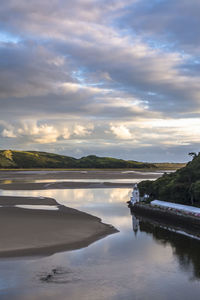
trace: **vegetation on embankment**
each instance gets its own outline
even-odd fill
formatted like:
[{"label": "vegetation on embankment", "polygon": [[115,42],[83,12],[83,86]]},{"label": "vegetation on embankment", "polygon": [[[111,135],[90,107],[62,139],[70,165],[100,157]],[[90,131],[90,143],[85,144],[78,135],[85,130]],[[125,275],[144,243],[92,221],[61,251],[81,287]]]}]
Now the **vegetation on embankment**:
[{"label": "vegetation on embankment", "polygon": [[151,163],[146,163],[129,160],[125,160],[108,157],[99,157],[92,155],[78,159],[72,157],[50,153],[45,152],[31,151],[22,151],[4,150],[0,150],[0,168],[9,169],[14,169],[23,168],[27,169],[34,168],[58,168],[62,169],[79,168],[102,168],[100,169],[109,168],[125,168],[144,169],[157,168],[155,164]]},{"label": "vegetation on embankment", "polygon": [[189,205],[193,205],[200,206],[200,154],[194,156],[192,161],[191,161],[184,167],[171,174],[165,174],[154,182],[146,180],[139,183],[139,187],[141,195],[143,195],[146,193],[150,196],[150,200],[157,199],[165,201],[180,203]]}]

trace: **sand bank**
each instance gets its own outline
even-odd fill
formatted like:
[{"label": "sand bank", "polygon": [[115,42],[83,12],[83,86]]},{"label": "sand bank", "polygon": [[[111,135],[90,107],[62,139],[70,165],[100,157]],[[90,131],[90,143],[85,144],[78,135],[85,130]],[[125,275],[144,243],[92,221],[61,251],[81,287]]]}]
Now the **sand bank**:
[{"label": "sand bank", "polygon": [[148,177],[154,179],[159,177],[163,172],[153,172],[143,171],[137,170],[139,171],[123,170],[87,170],[77,171],[79,170],[73,171],[49,171],[47,170],[39,171],[33,170],[35,171],[14,171],[0,170],[0,180],[7,180],[11,179],[24,180],[47,179],[133,179],[137,178],[144,179]]},{"label": "sand bank", "polygon": [[[132,188],[134,180],[139,181],[147,179],[155,179],[159,177],[163,173],[155,172],[143,172],[115,170],[95,171],[47,171],[0,171],[0,189],[9,190],[32,190],[55,189],[63,189],[90,188]],[[92,182],[92,180],[99,180],[99,182]],[[46,182],[37,182],[41,180]],[[103,182],[104,179],[108,182]],[[119,182],[115,182],[116,179]]]},{"label": "sand bank", "polygon": [[21,183],[23,182],[16,183],[4,184],[0,184],[0,189],[7,190],[35,190],[54,189],[78,189],[85,188],[83,189],[90,188],[131,188],[133,187],[133,183],[119,183],[105,182],[101,183],[85,182],[72,182],[68,181],[70,182],[57,182],[37,183]]},{"label": "sand bank", "polygon": [[[0,222],[0,255],[1,257],[29,255],[43,255],[52,254],[59,251],[72,250],[87,246],[93,242],[109,234],[117,232],[115,228],[107,224],[103,224],[99,218],[77,210],[59,205],[55,200],[50,198],[12,197],[2,196],[0,199]],[[42,210],[26,209],[15,207],[15,205],[58,205],[59,210],[55,211],[49,210]]]}]

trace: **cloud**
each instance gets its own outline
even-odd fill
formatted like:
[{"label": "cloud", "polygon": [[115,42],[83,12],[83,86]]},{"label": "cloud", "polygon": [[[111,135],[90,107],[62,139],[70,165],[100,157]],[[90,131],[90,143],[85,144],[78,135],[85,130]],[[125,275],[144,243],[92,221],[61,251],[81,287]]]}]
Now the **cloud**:
[{"label": "cloud", "polygon": [[43,45],[39,45],[36,43],[20,42],[17,44],[6,44],[0,47],[0,55],[2,59],[0,65],[0,98],[3,99],[12,97],[17,98],[27,98],[31,96],[43,96],[55,92],[58,88],[60,82],[71,80],[69,73],[67,73],[68,66],[63,56],[52,52]]},{"label": "cloud", "polygon": [[2,137],[14,138],[17,137],[15,133],[14,133],[12,129],[3,129],[2,134],[1,132]]},{"label": "cloud", "polygon": [[5,128],[1,131],[1,136],[12,139],[17,139],[22,141],[26,143],[34,143],[43,144],[56,143],[63,140],[75,139],[82,138],[86,138],[89,134],[90,136],[94,128],[93,124],[77,124],[73,126],[70,121],[68,124],[65,120],[61,125],[60,121],[59,123],[49,124],[45,123],[43,124],[39,124],[34,121],[19,122],[21,123],[16,122],[12,125],[4,123],[1,125]]},{"label": "cloud", "polygon": [[70,132],[68,128],[64,128],[63,133],[62,131],[62,135],[63,139],[68,139],[70,136]]},{"label": "cloud", "polygon": [[129,14],[121,21],[121,26],[127,26],[140,35],[151,40],[157,48],[162,42],[162,46],[171,48],[178,47],[191,52],[198,53],[200,42],[198,37],[200,33],[200,21],[198,12],[200,8],[200,4],[198,0],[193,0],[189,1],[185,0],[180,1],[176,0],[153,1],[149,2],[144,0],[140,0],[134,5],[132,7]]},{"label": "cloud", "polygon": [[117,138],[122,139],[130,139],[132,138],[132,134],[131,134],[129,129],[126,126],[122,125],[117,126],[111,125],[110,129],[114,134]]},{"label": "cloud", "polygon": [[32,122],[28,122],[26,123],[25,123],[19,127],[13,127],[9,129],[4,129],[1,134],[3,137],[12,138],[17,138],[20,140],[24,140],[28,143],[37,143],[42,144],[51,143],[55,143],[60,135],[59,131],[55,128],[52,126],[46,124],[38,125],[36,123]]},{"label": "cloud", "polygon": [[84,136],[91,134],[92,129],[94,128],[92,124],[87,125],[86,127],[82,125],[75,125],[73,133],[76,135],[81,137],[81,136],[85,137]]},{"label": "cloud", "polygon": [[[44,149],[49,144],[57,151],[84,154],[88,151],[101,154],[121,154],[131,156],[135,153],[140,156],[139,149],[158,147],[162,151],[172,149],[177,156],[177,147],[197,147],[199,140],[198,130],[200,109],[200,95],[199,22],[199,4],[197,0],[185,1],[171,0],[167,1],[121,0],[75,0],[71,2],[62,0],[40,1],[9,0],[0,6],[0,23],[1,27],[0,38],[0,115],[1,119],[0,126],[2,147]],[[153,157],[152,151],[148,151],[149,157]]]},{"label": "cloud", "polygon": [[20,137],[24,137],[29,139],[33,141],[34,142],[43,144],[48,143],[52,143],[56,142],[60,134],[59,133],[53,126],[50,126],[46,124],[38,125],[37,124],[26,123],[24,126],[18,129],[17,128],[17,133]]},{"label": "cloud", "polygon": [[[27,5],[22,1],[19,5],[13,0],[12,4],[15,18],[4,23],[14,28],[14,22],[20,22],[23,34],[27,30],[33,39],[40,38],[43,42],[23,42],[13,45],[5,44],[2,51],[6,61],[11,61],[11,72],[2,72],[2,84],[1,93],[2,97],[17,96],[16,97],[53,95],[83,92],[85,88],[90,96],[99,94],[109,90],[115,91],[124,89],[141,100],[145,99],[153,110],[172,113],[175,109],[179,112],[196,111],[200,92],[200,76],[191,76],[190,72],[185,72],[184,66],[191,64],[191,55],[184,55],[174,49],[170,52],[163,51],[162,47],[153,48],[139,36],[122,35],[118,28],[110,25],[108,21],[102,22],[100,17],[104,9],[114,21],[117,17],[114,12],[118,12],[119,16],[124,15],[124,9],[128,5],[133,4],[133,13],[141,8],[146,9],[142,6],[142,2],[133,1],[117,2],[113,9],[104,2],[100,6],[98,1],[75,1],[71,8],[70,23],[64,16],[63,11],[69,16],[68,5],[61,1],[53,1],[51,7],[47,6],[47,2],[38,5],[36,11],[32,15],[33,5]],[[30,20],[30,29],[27,25],[27,14],[36,21],[37,29]],[[53,36],[48,32],[53,23],[55,32]],[[94,80],[101,81],[99,86],[94,86]],[[153,15],[153,8],[159,5],[152,5],[149,9]],[[7,85],[12,77],[12,86]],[[91,12],[95,13],[91,20],[90,16]],[[48,26],[44,26],[43,18]],[[90,6],[90,13],[86,12]],[[16,17],[20,14],[20,20]],[[59,36],[63,31],[63,37]],[[81,68],[84,72],[80,73]]]}]

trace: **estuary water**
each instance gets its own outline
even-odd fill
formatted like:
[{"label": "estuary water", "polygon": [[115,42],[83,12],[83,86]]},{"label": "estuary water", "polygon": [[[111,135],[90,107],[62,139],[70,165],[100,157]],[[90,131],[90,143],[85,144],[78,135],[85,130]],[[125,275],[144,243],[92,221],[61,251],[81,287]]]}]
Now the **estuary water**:
[{"label": "estuary water", "polygon": [[[131,215],[126,203],[130,199],[131,189],[121,188],[113,189],[66,189],[31,191],[0,191],[1,195],[53,197],[60,203],[70,207],[76,208],[100,217],[104,223],[109,223],[116,227],[120,232],[106,237],[92,244],[86,248],[72,251],[59,253],[46,257],[31,257],[0,259],[0,299],[28,300],[43,299],[58,300],[62,299],[77,300],[81,299],[88,300],[117,300],[152,299],[156,300],[179,299],[199,299],[200,291],[200,241],[152,224],[136,218]],[[55,273],[49,281],[44,280],[49,274],[53,274],[55,269]]]}]

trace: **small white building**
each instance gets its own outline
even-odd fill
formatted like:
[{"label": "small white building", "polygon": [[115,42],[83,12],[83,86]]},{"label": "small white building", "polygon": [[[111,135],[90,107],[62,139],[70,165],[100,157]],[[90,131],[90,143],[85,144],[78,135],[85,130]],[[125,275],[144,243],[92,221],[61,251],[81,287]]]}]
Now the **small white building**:
[{"label": "small white building", "polygon": [[137,184],[134,184],[134,185],[130,201],[132,205],[135,203],[140,201],[140,195],[139,190]]}]

